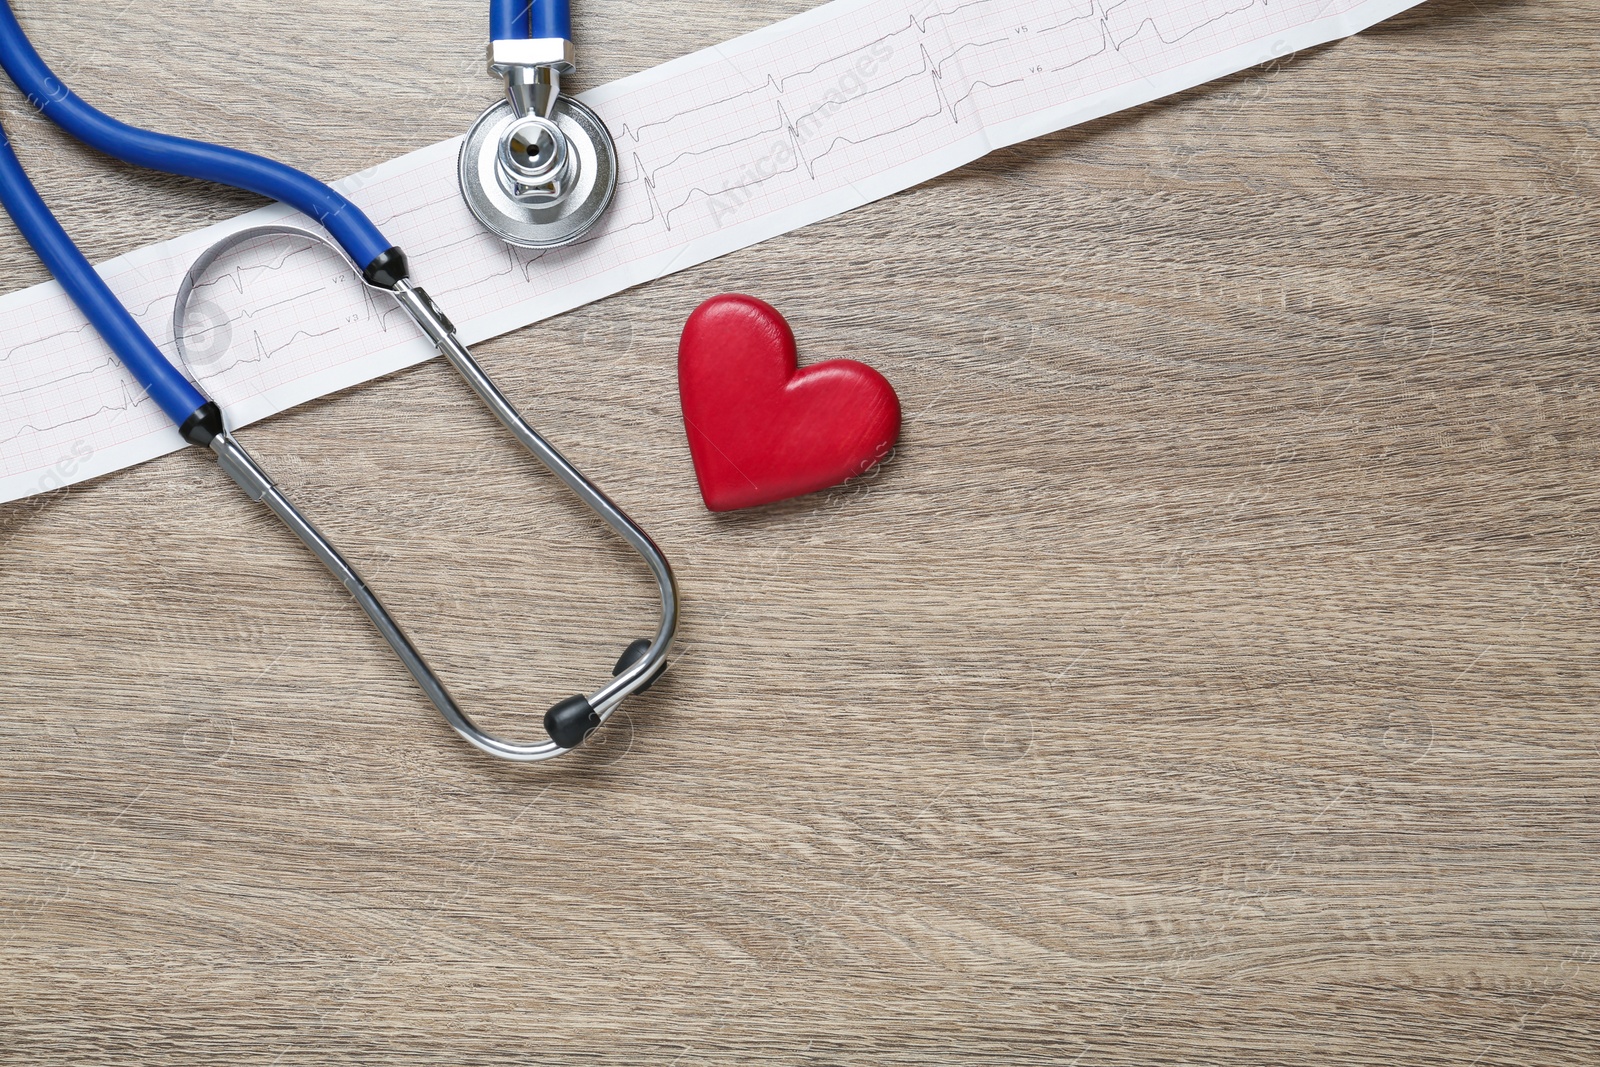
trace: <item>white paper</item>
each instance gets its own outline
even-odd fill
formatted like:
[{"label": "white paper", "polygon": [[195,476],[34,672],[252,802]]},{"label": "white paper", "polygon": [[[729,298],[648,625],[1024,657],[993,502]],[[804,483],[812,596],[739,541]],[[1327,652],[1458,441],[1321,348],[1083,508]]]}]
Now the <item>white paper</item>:
[{"label": "white paper", "polygon": [[[578,246],[536,254],[508,247],[481,229],[460,201],[454,173],[459,139],[427,147],[337,183],[409,257],[413,271],[471,344],[881,198],[1010,144],[1100,117],[1365,28],[1421,0],[836,0],[802,15],[586,93],[618,141],[620,172],[616,198],[604,222]],[[401,311],[367,289],[333,253],[287,239],[248,244],[212,267],[191,304],[191,375],[237,427],[434,356]],[[176,432],[53,281],[0,298],[0,501],[16,499],[122,468],[184,447]],[[109,261],[98,269],[144,327],[176,362],[169,315],[179,281],[200,251],[229,231],[270,221],[305,221],[279,205]]]}]

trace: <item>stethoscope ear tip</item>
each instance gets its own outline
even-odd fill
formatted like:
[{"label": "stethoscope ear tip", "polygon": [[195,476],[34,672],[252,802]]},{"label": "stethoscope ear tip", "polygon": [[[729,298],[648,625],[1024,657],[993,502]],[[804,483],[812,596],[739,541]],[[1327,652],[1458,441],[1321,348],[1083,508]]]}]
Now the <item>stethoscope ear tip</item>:
[{"label": "stethoscope ear tip", "polygon": [[[648,654],[653,644],[652,639],[642,638],[630,643],[620,656],[612,672],[613,677],[621,675]],[[659,671],[643,684],[634,689],[634,693],[646,692],[660,677]]]},{"label": "stethoscope ear tip", "polygon": [[[549,708],[544,719],[545,729],[554,743],[565,750],[575,748],[602,724],[602,718],[585,696],[577,695],[566,699]],[[650,638],[641,638],[630,643],[620,656],[612,672],[614,677],[622,674],[648,655],[654,643]],[[647,690],[659,679],[661,672],[660,668],[647,681],[631,691],[638,694]]]},{"label": "stethoscope ear tip", "polygon": [[544,726],[552,741],[558,746],[564,749],[576,748],[591,733],[601,725],[601,718],[584,696],[577,695],[559,702],[548,710],[544,718]]},{"label": "stethoscope ear tip", "polygon": [[[552,741],[563,750],[575,748],[603,723],[602,718],[585,696],[577,695],[557,703],[545,713],[544,726]],[[655,642],[648,638],[641,638],[630,643],[620,656],[612,672],[613,676],[620,676],[647,656]],[[638,693],[648,690],[659,678],[664,668],[658,667],[654,674],[631,692]]]}]

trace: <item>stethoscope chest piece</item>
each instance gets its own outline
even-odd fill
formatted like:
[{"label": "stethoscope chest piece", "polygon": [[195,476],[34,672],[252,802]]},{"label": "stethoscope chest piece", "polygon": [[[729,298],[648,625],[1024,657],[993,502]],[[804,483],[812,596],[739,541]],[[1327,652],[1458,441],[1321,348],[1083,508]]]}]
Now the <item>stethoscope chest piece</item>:
[{"label": "stethoscope chest piece", "polygon": [[476,218],[504,241],[526,248],[545,249],[573,243],[591,229],[604,213],[617,189],[617,157],[613,140],[600,118],[587,106],[569,97],[559,96],[547,117],[532,113],[519,116],[509,100],[503,100],[483,113],[467,133],[458,158],[459,183],[465,201]]}]

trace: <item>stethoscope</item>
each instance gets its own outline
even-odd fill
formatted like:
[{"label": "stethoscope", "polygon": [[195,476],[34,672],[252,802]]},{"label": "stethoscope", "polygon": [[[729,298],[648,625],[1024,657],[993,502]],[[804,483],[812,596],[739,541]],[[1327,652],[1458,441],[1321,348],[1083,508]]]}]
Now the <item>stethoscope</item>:
[{"label": "stethoscope", "polygon": [[[0,203],[64,290],[191,446],[211,449],[223,470],[253,499],[268,507],[340,580],[451,727],[471,745],[490,755],[517,761],[538,761],[570,751],[610,717],[624,698],[648,688],[664,670],[678,615],[677,591],[669,563],[647,534],[527,423],[460,342],[453,326],[423,289],[411,282],[406,258],[353,203],[323,183],[284,164],[237,150],[143,130],[110,118],[69,91],[37,54],[5,2],[0,5],[0,65],[40,112],[77,140],[130,164],[241,188],[286,203],[321,224],[369,287],[389,293],[513,435],[643,557],[659,587],[662,618],[653,638],[635,640],[621,655],[610,681],[593,692],[559,701],[544,716],[547,740],[522,744],[487,734],[468,717],[358,572],[286,497],[232,435],[221,410],[166,358],[83,256],[47,207],[0,131]],[[559,75],[572,67],[566,0],[535,0],[530,16],[524,0],[493,0],[490,67],[506,81],[507,99],[480,117],[472,132],[487,149],[463,147],[463,189],[475,213],[505,239],[544,248],[576,240],[599,219],[615,187],[614,149],[602,123],[578,102],[559,96]],[[183,308],[196,278],[227,246],[271,230],[311,234],[285,226],[240,231],[202,256],[183,283],[175,310],[175,344],[183,355]],[[468,179],[469,148],[475,163]]]}]

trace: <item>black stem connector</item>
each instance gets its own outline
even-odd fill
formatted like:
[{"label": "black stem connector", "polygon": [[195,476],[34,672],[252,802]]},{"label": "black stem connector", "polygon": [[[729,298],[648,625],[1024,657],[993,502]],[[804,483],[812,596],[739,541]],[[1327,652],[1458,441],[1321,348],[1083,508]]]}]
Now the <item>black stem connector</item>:
[{"label": "black stem connector", "polygon": [[213,439],[223,433],[225,428],[222,412],[216,403],[208,401],[193,412],[179,427],[180,436],[189,444],[204,448],[209,447]]},{"label": "black stem connector", "polygon": [[372,260],[363,271],[363,278],[370,285],[392,291],[409,278],[408,264],[405,254],[398,246],[393,246]]}]

